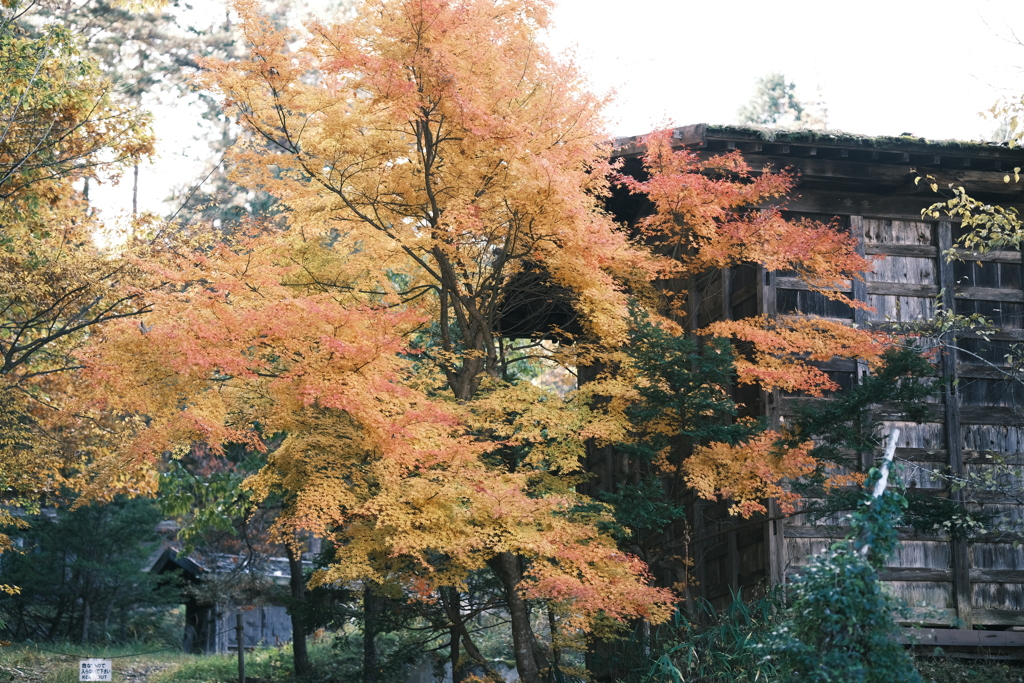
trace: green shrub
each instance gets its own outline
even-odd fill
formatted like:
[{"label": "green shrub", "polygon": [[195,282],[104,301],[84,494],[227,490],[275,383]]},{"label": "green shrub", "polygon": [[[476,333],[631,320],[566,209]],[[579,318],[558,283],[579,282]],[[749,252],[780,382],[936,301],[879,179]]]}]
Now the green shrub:
[{"label": "green shrub", "polygon": [[[788,589],[788,604],[778,627],[763,644],[767,658],[779,662],[782,681],[798,681],[802,683],[922,683],[910,656],[898,640],[899,630],[894,618],[900,604],[884,592],[877,572],[894,550],[897,542],[896,524],[908,504],[898,492],[887,490],[878,497],[865,496],[852,518],[851,533],[848,539],[812,559],[792,581]],[[883,474],[873,467],[864,490],[870,491]]]}]

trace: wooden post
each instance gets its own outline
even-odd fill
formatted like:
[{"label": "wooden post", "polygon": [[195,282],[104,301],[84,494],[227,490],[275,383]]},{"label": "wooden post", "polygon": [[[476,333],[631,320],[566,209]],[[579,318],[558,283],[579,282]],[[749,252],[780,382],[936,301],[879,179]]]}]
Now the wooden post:
[{"label": "wooden post", "polygon": [[[856,253],[863,258],[866,258],[865,233],[863,217],[853,215],[849,217],[851,236],[857,240]],[[866,278],[867,274],[862,272],[863,279],[854,278],[852,282],[852,299],[866,303],[868,299]],[[861,308],[855,308],[853,314],[855,327],[862,328],[869,322],[867,312]],[[860,383],[868,373],[868,364],[863,360],[858,360],[856,364],[856,383]]]},{"label": "wooden post", "polygon": [[[767,506],[769,520],[766,525],[765,538],[769,581],[771,585],[783,585],[785,581],[786,553],[785,530],[786,521],[776,500],[770,499]],[[772,319],[778,317],[776,275],[762,266],[758,266],[758,311]],[[774,389],[762,392],[763,400],[762,408],[771,428],[779,427],[780,407],[780,392]]]},{"label": "wooden post", "polygon": [[[954,477],[963,478],[965,474],[962,449],[963,439],[961,432],[957,361],[955,348],[956,338],[951,336],[946,347],[942,351],[942,366],[945,408],[945,433],[950,472]],[[971,629],[973,625],[972,614],[972,590],[970,582],[970,559],[967,541],[961,533],[951,540],[951,558],[954,598],[957,616],[962,623],[962,628]],[[952,224],[948,221],[940,221],[937,226],[938,259],[937,264],[943,305],[949,312],[955,312],[956,306],[953,267],[942,254],[952,247]],[[950,493],[951,499],[962,505],[964,501],[964,490],[960,489]]]},{"label": "wooden post", "polygon": [[244,624],[242,611],[236,614],[236,630],[238,661],[239,683],[246,683],[244,654],[245,650],[244,643]]}]

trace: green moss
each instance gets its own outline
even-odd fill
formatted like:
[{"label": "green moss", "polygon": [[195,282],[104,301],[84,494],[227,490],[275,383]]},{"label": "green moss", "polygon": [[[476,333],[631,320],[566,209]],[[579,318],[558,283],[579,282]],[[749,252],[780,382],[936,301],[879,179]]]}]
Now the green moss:
[{"label": "green moss", "polygon": [[938,148],[991,153],[1004,148],[980,141],[944,140],[930,140],[925,138],[906,135],[896,136],[868,136],[849,133],[837,130],[805,129],[784,129],[761,126],[746,126],[707,124],[704,135],[713,138],[745,139],[779,143],[790,143],[801,144],[814,143],[833,146],[856,147],[867,149],[912,151],[916,149],[927,148],[931,149]]}]

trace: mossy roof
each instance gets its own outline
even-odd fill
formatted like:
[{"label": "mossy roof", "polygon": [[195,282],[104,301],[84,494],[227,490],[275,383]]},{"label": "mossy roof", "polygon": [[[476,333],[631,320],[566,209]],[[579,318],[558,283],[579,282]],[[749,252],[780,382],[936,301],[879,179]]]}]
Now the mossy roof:
[{"label": "mossy roof", "polygon": [[[933,140],[909,134],[893,136],[868,136],[836,130],[779,128],[770,127],[710,124],[697,124],[675,128],[675,137],[685,144],[692,144],[714,140],[744,141],[780,144],[810,145],[851,149],[886,151],[901,151],[917,153],[952,154],[964,156],[1014,158],[1024,160],[1024,148],[1011,148],[1004,143],[956,140]],[[636,152],[643,135],[616,139],[615,147],[623,151],[632,148],[627,154]]]}]

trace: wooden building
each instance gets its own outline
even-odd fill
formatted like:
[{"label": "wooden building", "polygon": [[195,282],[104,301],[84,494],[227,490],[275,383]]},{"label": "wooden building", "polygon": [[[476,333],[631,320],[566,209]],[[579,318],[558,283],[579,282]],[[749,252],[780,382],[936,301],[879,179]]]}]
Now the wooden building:
[{"label": "wooden building", "polygon": [[[224,653],[237,650],[236,614],[243,614],[245,648],[270,647],[290,642],[292,638],[291,618],[285,605],[265,602],[240,607],[223,601],[200,601],[189,591],[184,591],[185,623],[183,638],[183,651],[190,653]],[[156,574],[179,577],[184,586],[197,584],[204,575],[212,572],[230,576],[237,572],[238,556],[221,554],[201,560],[180,554],[177,549],[168,545],[155,554],[146,571]],[[285,586],[288,582],[289,570],[287,558],[265,558],[260,571],[268,582]]]},{"label": "wooden building", "polygon": [[[963,185],[974,197],[1006,207],[1024,205],[1023,184],[1003,181],[1024,163],[1024,151],[984,143],[934,142],[909,136],[872,138],[825,131],[785,131],[702,124],[675,129],[674,141],[706,155],[739,149],[753,168],[790,169],[800,175],[797,188],[783,204],[788,216],[835,220],[855,236],[864,255],[881,257],[861,282],[851,282],[850,296],[871,305],[875,311],[854,310],[808,290],[800,280],[749,265],[724,271],[699,291],[689,292],[692,325],[702,326],[715,319],[755,315],[810,314],[867,326],[891,320],[906,321],[931,317],[938,305],[958,313],[979,313],[993,320],[1000,331],[986,339],[965,335],[941,361],[943,395],[931,406],[925,423],[888,421],[901,429],[898,453],[908,485],[931,495],[962,500],[964,491],[952,491],[935,469],[961,476],[993,468],[993,454],[1016,466],[1024,465],[1024,384],[999,379],[1011,345],[1024,340],[1024,278],[1020,251],[998,251],[950,263],[940,255],[957,239],[959,226],[951,220],[922,220],[922,209],[943,198],[913,181],[917,174],[934,176],[940,186]],[[954,536],[901,529],[899,551],[882,573],[895,593],[917,610],[916,620],[930,626],[998,629],[1024,625],[1024,547],[1014,547],[1024,531],[1024,508],[1016,500],[992,497],[965,501],[970,508],[998,514],[1017,531]],[[786,576],[845,533],[841,524],[812,523],[805,515],[782,517],[774,504],[767,520],[730,519],[723,504],[699,503],[692,520],[696,578],[704,596],[719,605],[729,600],[732,592],[743,588],[745,594],[785,581]],[[806,399],[774,393],[741,397],[775,424]],[[865,369],[853,361],[836,360],[822,366],[840,386],[850,386]],[[618,139],[617,155],[623,158],[626,172],[641,172],[639,139]],[[641,201],[621,197],[612,208],[625,221],[635,221],[646,210]]]}]

